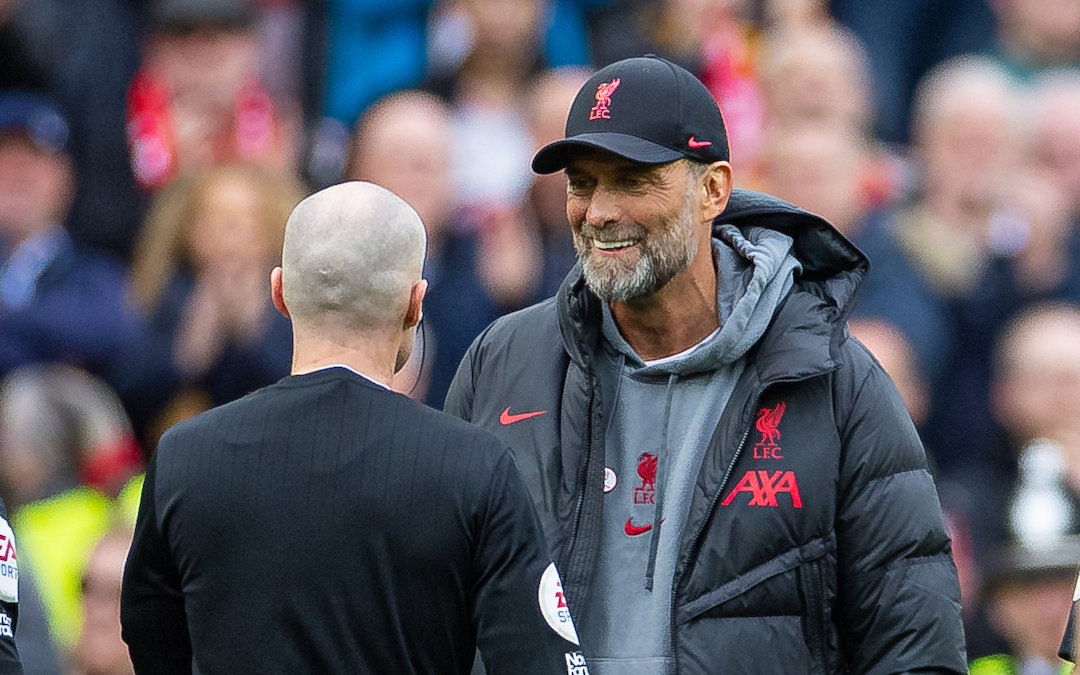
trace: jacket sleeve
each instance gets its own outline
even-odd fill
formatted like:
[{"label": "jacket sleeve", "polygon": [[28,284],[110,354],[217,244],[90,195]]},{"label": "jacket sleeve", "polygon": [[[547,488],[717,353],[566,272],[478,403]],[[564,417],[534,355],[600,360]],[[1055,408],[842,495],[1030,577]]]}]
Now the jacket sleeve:
[{"label": "jacket sleeve", "polygon": [[14,533],[8,523],[6,509],[0,501],[0,675],[22,675],[23,671],[16,644],[15,633],[18,619],[19,595],[17,551]]},{"label": "jacket sleeve", "polygon": [[161,444],[148,465],[133,540],[126,563],[121,595],[121,618],[122,636],[127,645],[137,675],[190,675],[192,671],[192,649],[189,636],[180,575],[158,523],[155,495],[157,459],[162,449]]},{"label": "jacket sleeve", "polygon": [[851,673],[860,675],[959,674],[967,672],[958,579],[936,491],[919,437],[892,382],[863,347],[851,339],[847,348],[852,357],[851,367],[838,372],[836,408],[842,444],[837,520],[838,591],[837,624]]},{"label": "jacket sleeve", "polygon": [[577,635],[562,593],[561,581],[546,545],[538,519],[510,452],[506,451],[496,466],[482,515],[474,573],[475,624],[477,629],[477,644],[488,675],[568,673],[572,675],[587,675],[588,671],[578,645]]}]

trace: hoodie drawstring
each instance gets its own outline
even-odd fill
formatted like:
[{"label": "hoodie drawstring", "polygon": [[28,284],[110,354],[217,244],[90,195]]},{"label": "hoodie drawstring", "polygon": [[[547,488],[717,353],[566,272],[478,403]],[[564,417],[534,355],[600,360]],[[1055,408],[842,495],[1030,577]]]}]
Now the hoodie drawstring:
[{"label": "hoodie drawstring", "polygon": [[668,431],[674,387],[678,377],[676,373],[671,373],[668,380],[662,430],[661,444],[657,454],[657,468],[655,480],[655,493],[654,520],[651,535],[649,555],[645,581],[645,589],[651,592],[653,588],[654,575],[660,537],[660,531],[663,520],[663,503],[665,478],[664,473],[668,452],[667,446],[668,438]]}]

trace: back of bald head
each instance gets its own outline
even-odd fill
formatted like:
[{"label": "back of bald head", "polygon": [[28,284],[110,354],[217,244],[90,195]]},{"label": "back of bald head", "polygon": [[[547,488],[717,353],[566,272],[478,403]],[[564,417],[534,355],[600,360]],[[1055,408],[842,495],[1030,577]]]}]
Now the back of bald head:
[{"label": "back of bald head", "polygon": [[401,328],[413,285],[421,279],[426,244],[424,227],[417,213],[394,193],[374,184],[356,181],[332,186],[305,199],[293,211],[287,222],[282,257],[282,296],[295,325],[318,333],[383,331]]}]

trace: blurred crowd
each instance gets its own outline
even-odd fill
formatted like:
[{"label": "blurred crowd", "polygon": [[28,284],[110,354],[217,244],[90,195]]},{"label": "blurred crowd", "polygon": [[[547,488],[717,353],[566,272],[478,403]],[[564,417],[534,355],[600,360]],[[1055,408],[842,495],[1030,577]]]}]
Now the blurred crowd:
[{"label": "blurred crowd", "polygon": [[536,148],[562,136],[568,103],[593,69],[624,57],[653,52],[686,66],[706,84],[726,114],[736,186],[766,191],[825,217],[868,255],[873,266],[850,328],[892,375],[927,446],[951,532],[963,593],[973,673],[1055,672],[1080,555],[1080,143],[1080,0],[81,0],[0,0],[0,490],[19,541],[22,605],[17,637],[27,673],[131,673],[118,628],[119,585],[145,461],[167,426],[288,375],[291,343],[289,322],[273,310],[267,289],[289,210],[312,190],[351,178],[375,182],[399,194],[420,214],[428,230],[428,292],[418,350],[394,383],[399,390],[438,408],[467,345],[496,317],[551,296],[574,263],[562,175],[534,176],[528,166]]}]

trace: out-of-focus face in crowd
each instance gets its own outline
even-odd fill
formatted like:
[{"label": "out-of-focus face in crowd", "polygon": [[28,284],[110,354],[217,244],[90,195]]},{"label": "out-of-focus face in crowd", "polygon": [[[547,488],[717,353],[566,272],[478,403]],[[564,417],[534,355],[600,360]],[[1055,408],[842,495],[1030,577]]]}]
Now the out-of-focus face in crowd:
[{"label": "out-of-focus face in crowd", "polygon": [[775,34],[765,47],[760,70],[768,125],[776,127],[804,128],[809,125],[835,126],[855,132],[865,131],[870,119],[869,96],[869,77],[867,57],[853,34],[837,26],[815,26]]},{"label": "out-of-focus face in crowd", "polygon": [[83,628],[72,654],[75,672],[81,675],[127,675],[134,672],[126,645],[121,639],[120,624],[120,592],[126,558],[131,542],[131,533],[109,533],[101,540],[90,555],[82,579]]},{"label": "out-of-focus face in crowd", "polygon": [[13,245],[51,224],[63,224],[73,194],[74,178],[71,161],[64,152],[40,147],[25,133],[0,133],[0,238]]},{"label": "out-of-focus face in crowd", "polygon": [[[563,138],[566,121],[570,107],[577,92],[588,78],[588,72],[578,69],[565,68],[546,73],[540,76],[535,83],[531,100],[529,123],[536,150],[550,143]],[[539,175],[534,178],[532,190],[534,206],[542,226],[559,228],[564,236],[568,234],[569,226],[565,219],[566,183],[563,173]]]},{"label": "out-of-focus face in crowd", "polygon": [[208,183],[195,208],[188,244],[191,260],[200,266],[211,266],[229,261],[266,261],[277,253],[277,248],[267,232],[267,227],[263,221],[265,217],[260,192],[241,174],[222,172],[214,182]]},{"label": "out-of-focus face in crowd", "polygon": [[1037,437],[1049,437],[1059,441],[1080,434],[1080,310],[1069,304],[1037,306],[1023,313],[1007,326],[999,343],[996,358],[995,380],[992,397],[996,417],[1018,444],[1023,444]]},{"label": "out-of-focus face in crowd", "polygon": [[1006,636],[1015,655],[1021,659],[1036,657],[1055,664],[1059,663],[1056,656],[1067,625],[1072,599],[1074,576],[1069,571],[1022,583],[1011,583],[1002,586],[993,592],[988,610],[989,619],[994,627],[1001,635]]},{"label": "out-of-focus face in crowd", "polygon": [[355,144],[353,160],[347,178],[375,183],[397,194],[417,212],[431,236],[436,236],[450,214],[453,202],[450,171],[450,145],[453,133],[445,107],[435,96],[417,92],[407,92],[386,98],[375,104],[362,120]]},{"label": "out-of-focus face in crowd", "polygon": [[861,137],[835,126],[807,126],[803,127],[777,127],[769,129],[764,146],[759,154],[757,169],[765,191],[823,217],[848,236],[853,235],[868,205],[861,184],[866,158]]},{"label": "out-of-focus face in crowd", "polygon": [[972,58],[962,58],[945,63],[926,78],[920,86],[915,100],[914,131],[915,146],[923,165],[926,197],[931,206],[946,204],[950,210],[981,213],[993,211],[1011,175],[1008,169],[1019,156],[1019,130],[1015,92],[1003,72],[988,61]]}]

